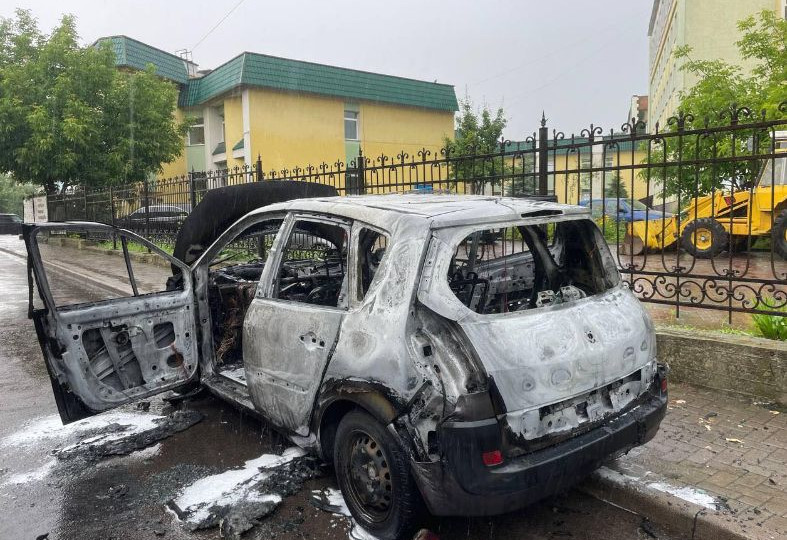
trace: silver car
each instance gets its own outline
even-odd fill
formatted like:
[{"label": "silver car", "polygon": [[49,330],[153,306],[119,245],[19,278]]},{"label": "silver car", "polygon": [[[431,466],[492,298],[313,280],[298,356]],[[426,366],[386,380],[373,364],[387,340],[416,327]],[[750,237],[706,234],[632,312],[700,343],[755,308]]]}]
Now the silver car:
[{"label": "silver car", "polygon": [[[549,202],[495,197],[412,194],[298,199],[253,210],[224,231],[190,266],[169,256],[177,275],[166,291],[72,306],[57,306],[47,285],[47,266],[41,261],[39,241],[55,224],[25,227],[25,236],[42,305],[32,311],[62,417],[67,422],[167,390],[196,384],[258,415],[299,444],[333,464],[341,490],[355,519],[374,535],[386,539],[401,538],[416,525],[422,502],[436,515],[488,515],[514,510],[568,487],[609,458],[652,439],[664,415],[667,401],[666,367],[658,363],[654,330],[648,313],[621,280],[609,250],[586,208]],[[145,243],[135,234],[101,224],[66,224],[71,232],[98,231]],[[151,244],[144,244],[163,257],[169,257]]]}]

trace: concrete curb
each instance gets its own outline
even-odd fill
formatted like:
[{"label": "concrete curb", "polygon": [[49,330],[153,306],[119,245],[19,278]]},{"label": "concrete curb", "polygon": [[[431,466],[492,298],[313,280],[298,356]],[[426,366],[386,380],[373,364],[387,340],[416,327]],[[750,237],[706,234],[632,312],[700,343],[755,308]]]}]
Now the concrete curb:
[{"label": "concrete curb", "polygon": [[657,490],[638,480],[607,468],[602,468],[576,487],[581,491],[600,500],[610,503],[647,518],[670,533],[695,540],[750,540],[769,537],[760,535],[747,533],[733,517],[720,511],[713,510],[662,491]]}]

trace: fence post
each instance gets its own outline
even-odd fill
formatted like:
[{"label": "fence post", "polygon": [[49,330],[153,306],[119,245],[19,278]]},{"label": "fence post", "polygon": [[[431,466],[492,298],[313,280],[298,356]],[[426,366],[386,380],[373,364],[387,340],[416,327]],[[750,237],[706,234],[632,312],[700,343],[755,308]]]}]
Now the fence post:
[{"label": "fence post", "polygon": [[145,211],[145,237],[149,239],[150,233],[150,226],[149,203],[149,186],[148,179],[145,179],[143,183],[143,192]]},{"label": "fence post", "polygon": [[542,112],[542,117],[538,134],[538,195],[543,196],[548,195],[548,129],[546,126],[546,120],[543,110]]},{"label": "fence post", "polygon": [[365,162],[361,147],[359,145],[359,152],[356,165],[356,188],[357,194],[361,195],[365,194]]},{"label": "fence post", "polygon": [[192,212],[196,206],[196,190],[194,180],[194,167],[188,175],[189,179],[190,208],[189,212]]},{"label": "fence post", "polygon": [[256,181],[260,182],[263,181],[263,175],[262,168],[261,155],[259,152],[258,155],[256,163]]},{"label": "fence post", "polygon": [[[114,194],[112,185],[110,183],[109,190],[110,205],[111,215],[111,224],[114,228],[116,225],[116,215],[114,199]],[[117,250],[117,236],[113,231],[113,250]]]}]

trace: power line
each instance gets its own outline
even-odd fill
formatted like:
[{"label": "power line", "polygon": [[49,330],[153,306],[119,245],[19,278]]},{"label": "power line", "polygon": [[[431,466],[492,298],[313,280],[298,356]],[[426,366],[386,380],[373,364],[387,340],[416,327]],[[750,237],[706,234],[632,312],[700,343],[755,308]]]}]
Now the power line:
[{"label": "power line", "polygon": [[214,31],[235,11],[245,0],[240,0],[202,37],[192,48],[192,50],[196,49],[210,34]]}]

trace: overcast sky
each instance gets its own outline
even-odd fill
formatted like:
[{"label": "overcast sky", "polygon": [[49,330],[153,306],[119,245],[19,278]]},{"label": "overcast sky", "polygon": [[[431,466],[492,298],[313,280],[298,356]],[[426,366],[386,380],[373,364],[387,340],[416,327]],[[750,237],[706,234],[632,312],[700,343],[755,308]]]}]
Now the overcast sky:
[{"label": "overcast sky", "polygon": [[[364,70],[453,84],[460,99],[467,95],[478,106],[503,107],[509,122],[505,136],[516,141],[534,132],[544,109],[550,126],[569,134],[591,124],[617,129],[625,122],[631,95],[647,92],[647,28],[652,0],[483,0],[386,0],[294,0],[276,1],[252,0],[220,2],[216,0],[121,0],[103,1],[5,0],[0,7],[0,16],[12,16],[14,5],[32,10],[44,30],[49,31],[65,11],[76,16],[81,39],[87,44],[102,36],[124,34],[170,52],[189,48],[200,68],[214,68],[244,50]],[[222,23],[212,28],[237,5]]]}]

